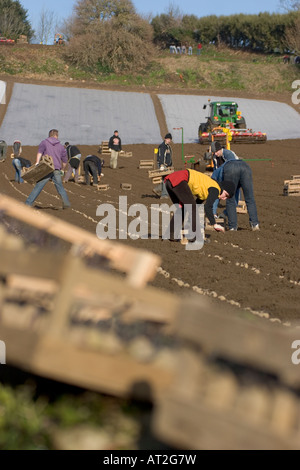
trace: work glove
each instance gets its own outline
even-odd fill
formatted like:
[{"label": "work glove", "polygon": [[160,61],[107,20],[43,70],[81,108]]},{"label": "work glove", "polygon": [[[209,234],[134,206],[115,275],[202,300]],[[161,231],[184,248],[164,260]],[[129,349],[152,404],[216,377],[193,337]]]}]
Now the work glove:
[{"label": "work glove", "polygon": [[218,232],[225,232],[225,231],[224,227],[219,224],[215,224],[213,225],[214,229]]}]

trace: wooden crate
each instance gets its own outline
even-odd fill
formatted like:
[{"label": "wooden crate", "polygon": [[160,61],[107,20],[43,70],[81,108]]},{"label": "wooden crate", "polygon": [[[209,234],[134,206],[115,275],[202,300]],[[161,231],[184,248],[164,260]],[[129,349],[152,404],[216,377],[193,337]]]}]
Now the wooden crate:
[{"label": "wooden crate", "polygon": [[97,187],[98,190],[101,191],[107,191],[109,188],[109,184],[98,184]]},{"label": "wooden crate", "polygon": [[39,164],[37,165],[32,165],[32,166],[28,168],[24,168],[24,169],[21,174],[22,178],[29,183],[34,184],[46,176],[50,173],[54,171],[54,167],[52,157],[47,155],[43,155],[40,160]]},{"label": "wooden crate", "polygon": [[154,161],[152,160],[140,160],[138,169],[149,169],[154,168]]},{"label": "wooden crate", "polygon": [[[205,230],[207,230],[214,231],[214,227],[211,225],[210,224],[208,219],[206,217],[205,220]],[[225,219],[223,218],[217,218],[216,220],[215,218],[215,223],[219,224],[220,225],[225,228]]]},{"label": "wooden crate", "polygon": [[289,180],[285,180],[284,183],[283,194],[286,196],[300,196],[300,180],[295,178],[296,179]]},{"label": "wooden crate", "polygon": [[132,184],[126,183],[121,183],[120,187],[122,188],[120,189],[127,190],[131,190],[132,188]]},{"label": "wooden crate", "polygon": [[101,146],[100,144],[99,150],[102,155],[110,155],[111,152],[110,151],[109,146],[108,148],[109,141],[102,141]]},{"label": "wooden crate", "polygon": [[126,152],[122,150],[122,151],[119,152],[119,156],[124,157],[132,157],[133,155],[133,153],[131,152]]},{"label": "wooden crate", "polygon": [[246,201],[240,200],[237,207],[236,208],[237,213],[241,213],[246,214],[247,212],[247,206],[245,202]]},{"label": "wooden crate", "polygon": [[[141,360],[130,347],[130,340],[113,338],[114,328],[108,334],[97,327],[100,320],[109,319],[123,323],[147,321],[170,325],[177,309],[178,299],[172,295],[146,285],[135,286],[117,272],[118,268],[110,269],[102,263],[91,267],[81,255],[82,248],[93,248],[91,241],[103,247],[102,257],[116,257],[123,263],[126,256],[127,270],[135,271],[140,281],[146,260],[142,257],[142,250],[133,249],[109,240],[99,240],[93,235],[61,221],[46,215],[42,217],[31,208],[24,207],[24,214],[22,204],[0,197],[0,206],[5,216],[17,214],[20,219],[52,233],[56,223],[60,237],[73,237],[70,250],[57,251],[55,247],[46,250],[35,246],[34,252],[26,248],[25,239],[7,233],[4,227],[0,225],[0,315],[1,339],[9,346],[5,363],[44,377],[118,396],[128,396],[134,386],[145,381],[151,385],[151,393],[162,392],[170,382],[172,368],[167,368],[154,361]],[[140,397],[145,398],[145,387],[141,386],[140,391]],[[158,258],[149,252],[152,260]],[[156,263],[155,272],[160,264]]]},{"label": "wooden crate", "polygon": [[164,170],[158,170],[160,169],[152,170],[148,171],[148,174],[149,178],[152,178],[152,183],[156,185],[157,184],[161,183],[163,181],[163,177],[168,175],[174,172],[174,167],[170,167]]}]

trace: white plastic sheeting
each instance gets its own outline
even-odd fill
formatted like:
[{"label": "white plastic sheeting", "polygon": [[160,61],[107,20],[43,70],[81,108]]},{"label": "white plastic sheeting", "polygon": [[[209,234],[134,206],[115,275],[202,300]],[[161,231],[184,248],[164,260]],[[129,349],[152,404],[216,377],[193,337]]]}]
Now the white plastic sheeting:
[{"label": "white plastic sheeting", "polygon": [[22,145],[37,145],[47,136],[50,129],[58,128],[61,142],[67,141],[84,145],[98,145],[104,140],[108,140],[113,134],[114,130],[118,130],[123,144],[139,143],[156,144],[162,141],[153,103],[149,94],[144,93],[120,92],[64,87],[23,84],[15,83],[10,102],[0,130],[2,137],[10,146],[16,139],[21,140]]},{"label": "white plastic sheeting", "polygon": [[[47,136],[50,129],[58,128],[61,142],[68,141],[74,144],[91,145],[100,145],[103,140],[108,140],[116,128],[124,145],[141,143],[157,145],[162,141],[159,126],[151,96],[146,93],[106,91],[100,90],[68,87],[35,85],[15,83],[10,102],[0,130],[1,137],[10,145],[17,139],[24,145],[36,146]],[[203,106],[209,100],[233,100],[238,103],[239,109],[246,120],[247,127],[255,131],[266,132],[268,140],[274,140],[300,138],[300,116],[295,109],[286,104],[273,101],[211,96],[185,95],[164,95],[159,95],[165,115],[168,129],[172,134],[174,143],[186,143],[198,142],[198,128],[201,122],[206,122],[208,110],[203,110]],[[0,99],[5,99],[6,83],[0,81]]]},{"label": "white plastic sheeting", "polygon": [[300,138],[300,116],[294,108],[286,104],[274,101],[260,100],[255,100],[231,97],[183,95],[158,95],[164,111],[169,132],[173,134],[173,143],[180,143],[182,140],[182,130],[173,130],[173,128],[183,128],[184,143],[192,143],[198,141],[198,130],[200,123],[205,122],[210,110],[208,106],[205,111],[202,106],[208,103],[208,98],[212,101],[234,101],[238,103],[238,109],[245,118],[247,128],[257,131],[266,132],[268,140],[275,140]]}]

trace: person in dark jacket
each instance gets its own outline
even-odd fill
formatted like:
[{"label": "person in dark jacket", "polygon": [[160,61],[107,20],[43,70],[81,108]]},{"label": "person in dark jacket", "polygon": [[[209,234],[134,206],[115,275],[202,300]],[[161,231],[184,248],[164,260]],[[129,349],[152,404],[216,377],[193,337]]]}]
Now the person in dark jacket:
[{"label": "person in dark jacket", "polygon": [[15,170],[15,182],[22,183],[24,183],[25,182],[21,175],[23,168],[28,168],[33,165],[32,164],[30,160],[17,156],[19,157],[13,157],[12,164]]},{"label": "person in dark jacket", "polygon": [[92,183],[93,185],[97,185],[100,180],[101,175],[103,176],[101,170],[102,172],[102,163],[100,158],[95,155],[88,155],[83,162],[83,166],[85,174],[85,183],[86,185],[90,185],[90,177],[91,175],[93,179]]},{"label": "person in dark jacket", "polygon": [[4,162],[6,158],[7,154],[7,150],[8,146],[5,140],[1,140],[0,138],[0,162]]},{"label": "person in dark jacket", "polygon": [[122,150],[121,139],[118,134],[118,130],[115,130],[113,135],[109,140],[109,145],[108,145],[111,152],[110,163],[110,168],[115,169],[117,168],[117,164],[119,152]]},{"label": "person in dark jacket", "polygon": [[[164,141],[160,144],[158,148],[157,159],[157,168],[163,170],[168,169],[166,168],[172,167],[173,163],[172,158],[173,153],[172,148],[170,144],[172,139],[172,135],[168,132],[165,136]],[[157,186],[152,190],[158,197],[163,198],[168,198],[168,193],[164,181]]]},{"label": "person in dark jacket", "polygon": [[73,172],[74,170],[75,176],[75,182],[78,183],[79,179],[79,169],[80,165],[81,153],[77,146],[73,145],[69,145],[71,144],[69,142],[65,142],[65,147],[67,152],[68,160],[68,165],[63,179],[64,183],[67,183]]}]

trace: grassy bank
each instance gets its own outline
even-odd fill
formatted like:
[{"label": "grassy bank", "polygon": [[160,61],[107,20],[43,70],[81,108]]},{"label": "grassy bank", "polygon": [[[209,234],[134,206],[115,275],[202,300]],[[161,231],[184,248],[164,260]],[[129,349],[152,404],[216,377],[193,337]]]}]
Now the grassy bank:
[{"label": "grassy bank", "polygon": [[223,89],[261,94],[290,92],[293,81],[299,78],[300,67],[292,63],[284,64],[281,55],[266,55],[235,51],[224,48],[207,47],[203,49],[201,56],[197,56],[195,50],[193,55],[171,55],[168,50],[158,52],[151,64],[144,73],[128,75],[121,75],[106,73],[102,70],[86,70],[72,66],[64,60],[64,46],[21,45],[17,44],[13,46],[0,46],[0,67],[1,73],[16,78],[22,78],[39,80],[90,81],[99,84],[157,87],[173,87],[199,90],[212,89]]}]

